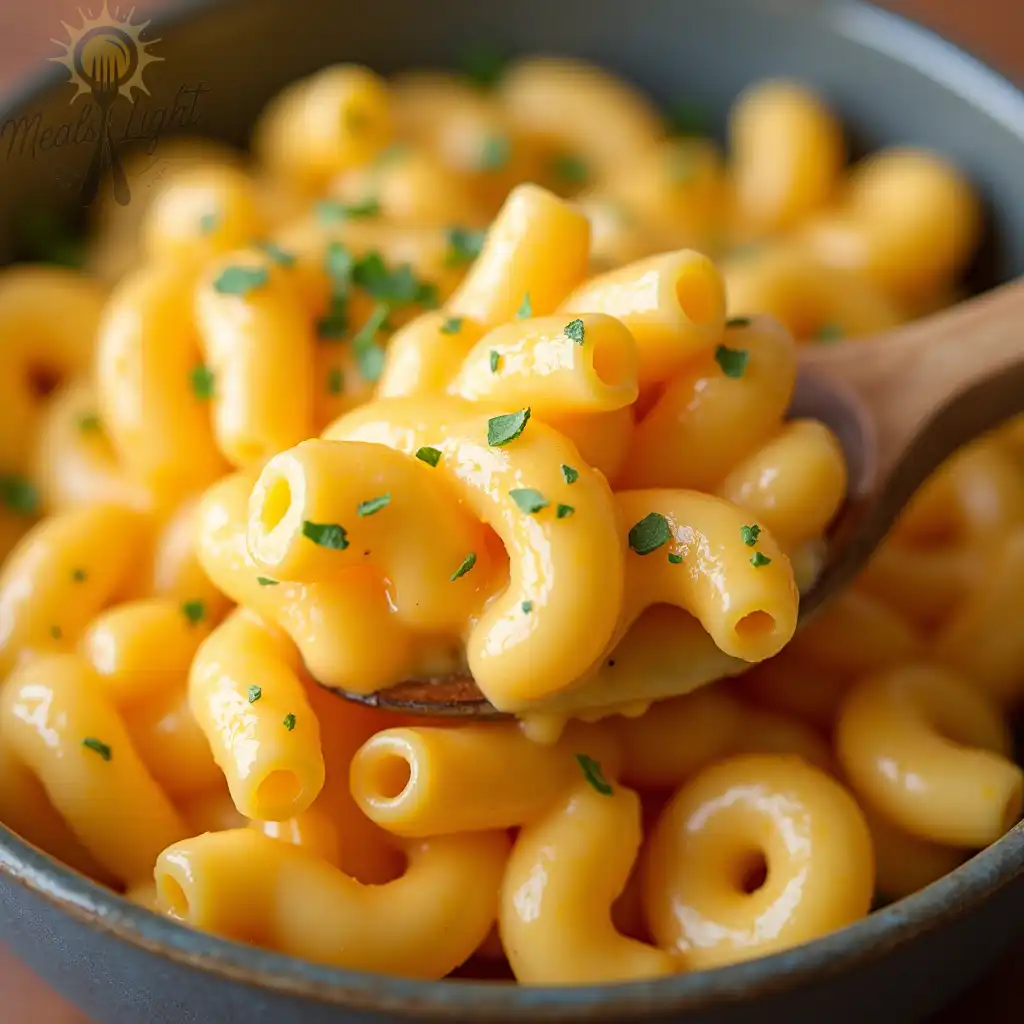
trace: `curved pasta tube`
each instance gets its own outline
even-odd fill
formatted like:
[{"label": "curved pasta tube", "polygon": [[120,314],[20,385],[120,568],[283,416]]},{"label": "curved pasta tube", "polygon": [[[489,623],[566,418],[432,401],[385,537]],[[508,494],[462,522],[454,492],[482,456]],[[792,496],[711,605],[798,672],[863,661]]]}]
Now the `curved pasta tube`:
[{"label": "curved pasta tube", "polygon": [[339,833],[337,828],[324,812],[312,807],[294,817],[281,821],[251,821],[248,826],[267,837],[288,843],[335,867],[340,867]]},{"label": "curved pasta tube", "polygon": [[[473,582],[490,574],[485,528],[464,509],[444,479],[425,463],[378,444],[313,439],[272,458],[263,469],[250,497],[246,545],[257,567],[267,575],[283,580],[311,583],[339,580],[344,570],[371,565],[387,580],[389,601],[396,615],[414,629],[460,631],[468,619],[478,614],[486,595]],[[480,552],[474,569],[482,575],[450,587],[443,600],[438,600],[439,584],[448,580],[468,552]],[[332,550],[313,540],[309,526],[338,525],[344,534]]]},{"label": "curved pasta tube", "polygon": [[206,163],[180,170],[149,205],[140,228],[143,248],[149,259],[198,263],[244,245],[264,234],[267,224],[260,207],[258,189],[248,174],[231,164]]},{"label": "curved pasta tube", "polygon": [[79,272],[48,266],[22,265],[0,271],[0,466],[3,472],[23,472],[28,469],[31,444],[48,389],[54,384],[87,372],[105,299],[103,290],[93,281]]},{"label": "curved pasta tube", "polygon": [[307,809],[321,790],[325,776],[318,722],[310,707],[296,670],[294,655],[273,638],[251,614],[241,611],[233,613],[201,646],[191,666],[189,678],[189,705],[228,783],[236,807],[249,819],[283,820]]},{"label": "curved pasta tube", "polygon": [[[798,609],[798,594],[789,561],[767,530],[760,530],[753,545],[747,544],[750,515],[722,499],[696,492],[647,490],[618,492],[614,497],[624,529],[629,529],[653,513],[667,519],[668,540],[653,551],[630,551],[626,558],[626,585],[619,629],[628,628],[645,608],[662,602],[680,606],[698,619],[724,653],[748,661],[759,661],[778,653],[795,633]],[[681,556],[682,562],[674,563],[667,555]]]},{"label": "curved pasta tube", "polygon": [[837,116],[813,92],[796,82],[772,80],[752,85],[737,100],[730,113],[729,130],[738,217],[757,232],[774,232],[788,228],[827,202],[838,185],[846,157],[842,126]]},{"label": "curved pasta tube", "polygon": [[544,416],[545,421],[570,440],[577,449],[584,463],[601,473],[610,483],[615,484],[621,476],[628,457],[629,447],[635,424],[633,406],[627,406],[621,409],[609,412],[590,414],[565,414],[552,411]]},{"label": "curved pasta tube", "polygon": [[[372,399],[377,392],[375,382],[364,375],[364,368],[359,355],[351,344],[325,344],[317,344],[314,353],[314,371],[313,414],[314,436],[340,416]],[[391,346],[390,342],[384,356],[390,354]]]},{"label": "curved pasta tube", "polygon": [[403,837],[420,837],[512,827],[530,822],[547,810],[580,774],[579,755],[594,757],[607,774],[618,774],[618,748],[610,736],[592,727],[573,728],[557,745],[545,745],[528,740],[516,724],[457,728],[408,727],[382,730],[369,738],[353,757],[350,777],[352,794],[363,813],[386,830]]},{"label": "curved pasta tube", "polygon": [[599,792],[582,777],[552,809],[520,829],[501,885],[500,936],[516,979],[523,984],[566,984],[607,983],[665,976],[680,971],[681,963],[669,953],[620,934],[612,923],[611,906],[625,887],[641,842],[640,803],[636,793],[620,785],[611,785],[611,793]]},{"label": "curved pasta tube", "polygon": [[215,444],[207,410],[208,390],[196,386],[202,371],[198,338],[191,310],[194,285],[192,273],[172,264],[156,264],[131,272],[116,286],[106,307],[98,335],[95,363],[100,418],[125,469],[159,497],[179,498],[210,483],[225,472],[226,464]]},{"label": "curved pasta tube", "polygon": [[393,398],[443,394],[455,378],[464,361],[484,333],[484,327],[467,318],[450,316],[444,311],[431,311],[423,314],[399,329],[392,337],[388,345],[385,364],[376,391],[377,398]]},{"label": "curved pasta tube", "polygon": [[711,492],[725,475],[762,444],[765,436],[776,431],[791,401],[797,373],[796,348],[791,335],[770,317],[755,317],[747,323],[729,325],[721,340],[726,349],[747,355],[741,377],[727,376],[712,350],[698,356],[668,383],[663,393],[636,426],[623,472],[623,485],[631,487],[684,487]]},{"label": "curved pasta tube", "polygon": [[875,880],[870,832],[856,803],[846,790],[827,775],[796,757],[750,756],[726,760],[706,770],[678,791],[661,815],[650,838],[643,865],[645,906],[652,933],[659,946],[676,951],[687,969],[702,970],[773,953],[827,934],[868,914]]},{"label": "curved pasta tube", "polygon": [[[223,455],[236,467],[256,464],[313,434],[313,369],[314,343],[310,319],[291,283],[283,276],[288,272],[270,257],[255,251],[236,251],[222,257],[205,271],[195,293],[196,324],[206,365],[213,376],[212,412],[215,437]],[[228,292],[223,284],[225,276],[242,271],[263,275],[260,282],[243,293]]]},{"label": "curved pasta tube", "polygon": [[756,705],[809,724],[820,731],[831,734],[842,700],[849,688],[850,678],[845,672],[834,667],[823,668],[794,655],[792,644],[779,655],[755,666],[736,681],[741,693]]},{"label": "curved pasta tube", "polygon": [[180,812],[188,824],[190,835],[198,835],[208,832],[220,832],[247,827],[248,821],[235,807],[223,776],[218,769],[217,783],[206,791],[179,801]]},{"label": "curved pasta tube", "polygon": [[733,469],[715,491],[718,495],[752,513],[787,551],[793,551],[806,542],[823,535],[845,500],[847,485],[847,469],[841,444],[833,432],[824,424],[814,420],[795,420],[783,426],[781,432]]},{"label": "curved pasta tube", "polygon": [[5,740],[15,757],[39,779],[53,804],[95,859],[121,882],[131,884],[146,877],[160,851],[186,835],[185,825],[136,752],[123,722],[106,699],[88,667],[74,655],[53,655],[33,659],[13,672],[0,691],[0,715],[3,719]]},{"label": "curved pasta tube", "polygon": [[[497,533],[510,556],[510,580],[507,589],[491,601],[466,639],[468,668],[482,692],[502,711],[563,691],[596,661],[615,629],[621,599],[623,546],[611,493],[602,477],[581,462],[573,446],[545,424],[529,422],[517,438],[505,446],[488,445],[488,417],[454,401],[390,400],[370,404],[334,423],[324,434],[325,438],[382,443],[411,455],[424,445],[442,452],[436,468],[470,510]],[[522,511],[511,492],[520,488],[536,489],[550,505],[533,514]],[[557,518],[555,504],[571,504],[574,514]],[[577,469],[579,478],[568,485],[562,466]]]},{"label": "curved pasta tube", "polygon": [[65,650],[78,639],[96,613],[120,593],[145,550],[147,534],[144,518],[121,505],[91,505],[42,520],[24,539],[0,570],[0,677],[8,673],[25,652]]},{"label": "curved pasta tube", "polygon": [[659,248],[649,229],[619,200],[594,192],[577,201],[577,206],[588,218],[591,228],[591,269],[595,271],[611,269],[649,256]]},{"label": "curved pasta tube", "polygon": [[726,295],[722,276],[709,259],[696,251],[685,249],[647,258],[589,279],[561,302],[559,312],[568,314],[605,313],[622,321],[635,338],[638,356],[638,377],[641,387],[667,380],[682,369],[687,362],[712,348],[721,340],[726,314]]},{"label": "curved pasta tube", "polygon": [[406,844],[408,868],[401,877],[384,885],[364,886],[327,863],[290,844],[268,838],[250,829],[203,835],[167,848],[157,860],[156,879],[161,908],[167,913],[200,929],[231,938],[259,943],[294,956],[356,970],[423,979],[442,978],[470,956],[486,936],[497,915],[497,894],[508,853],[508,838],[502,833],[475,833]]},{"label": "curved pasta tube", "polygon": [[51,514],[92,503],[121,504],[140,511],[148,511],[153,505],[152,495],[142,486],[128,477],[118,462],[114,450],[98,416],[94,391],[86,381],[79,379],[67,383],[49,398],[40,419],[31,476],[38,487],[41,505]]},{"label": "curved pasta tube", "polygon": [[852,689],[842,707],[836,733],[836,747],[844,769],[854,788],[886,819],[917,838],[959,847],[979,848],[995,841],[1019,820],[1024,802],[1024,772],[1010,760],[1011,744],[1007,725],[999,711],[985,697],[949,671],[935,667],[911,664],[869,677]]},{"label": "curved pasta tube", "polygon": [[554,312],[569,293],[587,277],[590,246],[590,224],[584,215],[549,192],[535,185],[523,184],[513,189],[489,230],[481,253],[445,306],[452,315],[466,317],[488,327],[494,327],[513,319],[528,297],[533,316],[546,316]]},{"label": "curved pasta tube", "polygon": [[599,314],[587,314],[574,321],[553,317],[514,321],[488,332],[467,355],[448,392],[468,401],[507,405],[529,405],[536,415],[545,419],[549,411],[559,414],[612,412],[630,405],[637,399],[637,348],[629,331],[616,319]]}]

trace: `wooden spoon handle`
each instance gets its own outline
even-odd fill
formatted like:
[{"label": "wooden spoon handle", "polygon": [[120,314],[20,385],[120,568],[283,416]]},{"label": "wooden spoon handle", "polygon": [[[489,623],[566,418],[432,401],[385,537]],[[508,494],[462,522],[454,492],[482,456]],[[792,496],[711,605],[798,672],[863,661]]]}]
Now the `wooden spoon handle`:
[{"label": "wooden spoon handle", "polygon": [[1001,379],[997,372],[1024,363],[1024,277],[939,314],[870,339],[802,347],[800,365],[846,386],[858,396],[875,427],[876,457],[873,472],[876,484],[884,481],[915,438],[944,406],[985,379],[994,377],[984,389],[984,402],[970,402],[970,416],[943,416],[931,446],[947,455],[975,434],[1017,411],[1024,411],[1019,375],[1008,373]]}]

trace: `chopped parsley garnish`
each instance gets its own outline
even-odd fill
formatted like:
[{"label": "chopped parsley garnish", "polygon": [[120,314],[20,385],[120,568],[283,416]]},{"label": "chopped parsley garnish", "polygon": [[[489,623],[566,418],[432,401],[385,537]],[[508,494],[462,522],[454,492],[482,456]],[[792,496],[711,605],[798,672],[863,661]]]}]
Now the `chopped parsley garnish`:
[{"label": "chopped parsley garnish", "polygon": [[765,556],[762,552],[758,551],[751,557],[750,562],[756,569],[767,565],[771,563],[771,558]]},{"label": "chopped parsley garnish", "polygon": [[326,382],[326,387],[329,394],[337,396],[342,393],[344,381],[344,377],[341,369],[336,367],[328,370]]},{"label": "chopped parsley garnish", "polygon": [[450,577],[450,581],[453,582],[468,573],[475,565],[477,558],[475,552],[470,552],[465,557],[457,569]]},{"label": "chopped parsley garnish", "polygon": [[507,58],[501,51],[489,45],[481,44],[467,51],[461,60],[460,65],[463,72],[474,84],[481,88],[490,89],[497,85],[504,73],[507,63]]},{"label": "chopped parsley garnish", "polygon": [[547,507],[550,503],[546,500],[540,492],[532,488],[517,488],[509,491],[509,495],[521,511],[530,514],[536,513]]},{"label": "chopped parsley garnish", "polygon": [[223,294],[243,295],[267,283],[269,276],[268,270],[264,267],[231,266],[223,270],[213,282],[213,286],[216,291]]},{"label": "chopped parsley garnish", "polygon": [[562,476],[566,483],[571,485],[577,481],[579,477],[579,471],[572,467],[564,464],[561,467]]},{"label": "chopped parsley garnish", "polygon": [[256,241],[255,246],[260,249],[265,253],[275,262],[282,267],[289,268],[295,265],[296,261],[296,256],[283,249],[274,242],[267,240]]},{"label": "chopped parsley garnish", "polygon": [[384,363],[384,351],[376,342],[377,334],[386,327],[391,308],[387,303],[379,302],[368,319],[352,339],[353,349],[361,375],[368,381],[376,381],[380,377]]},{"label": "chopped parsley garnish", "polygon": [[685,136],[700,136],[709,134],[711,125],[708,110],[702,106],[686,100],[677,100],[671,106],[668,112],[668,118],[671,130],[673,134]]},{"label": "chopped parsley garnish", "polygon": [[481,171],[493,172],[501,170],[507,166],[511,157],[512,147],[511,142],[507,136],[495,135],[486,138],[481,149],[478,167]]},{"label": "chopped parsley garnish", "polygon": [[106,762],[110,762],[112,758],[112,751],[110,746],[95,738],[91,737],[87,737],[82,740],[82,746],[96,753]]},{"label": "chopped parsley garnish", "polygon": [[319,337],[327,339],[341,338],[349,328],[348,302],[352,284],[354,261],[348,249],[339,242],[330,242],[326,248],[324,260],[324,268],[331,282],[331,295],[327,313],[317,321],[317,332]]},{"label": "chopped parsley garnish", "polygon": [[528,318],[532,317],[532,305],[530,293],[526,292],[519,308],[516,314],[518,318]]},{"label": "chopped parsley garnish", "polygon": [[101,421],[99,417],[96,413],[85,413],[79,417],[77,423],[79,430],[85,433],[96,432],[101,431]]},{"label": "chopped parsley garnish", "polygon": [[208,212],[200,217],[199,222],[199,226],[200,232],[204,235],[211,234],[218,226],[220,222],[220,217],[218,212]]},{"label": "chopped parsley garnish", "polygon": [[489,354],[489,365],[492,373],[497,373],[499,368],[500,358],[500,353],[496,350],[491,350]]},{"label": "chopped parsley garnish", "polygon": [[573,506],[566,504],[558,504],[556,510],[556,518],[561,519],[572,516],[575,512],[575,508]]},{"label": "chopped parsley garnish", "polygon": [[0,475],[0,502],[8,509],[13,512],[24,515],[32,515],[39,509],[39,498],[37,489],[31,481],[19,475]]},{"label": "chopped parsley garnish", "polygon": [[303,524],[302,531],[303,535],[317,545],[328,549],[341,551],[346,549],[349,545],[347,538],[347,532],[340,524],[320,524],[305,520]]},{"label": "chopped parsley garnish", "polygon": [[272,578],[261,576],[257,576],[257,584],[262,587],[279,585],[279,581]]},{"label": "chopped parsley garnish", "polygon": [[197,399],[204,401],[210,400],[214,397],[215,383],[215,376],[212,370],[204,365],[199,365],[190,370],[190,382],[193,393]]},{"label": "chopped parsley garnish", "polygon": [[564,333],[569,339],[580,345],[584,343],[585,326],[582,319],[575,319],[565,326]]},{"label": "chopped parsley garnish", "polygon": [[261,699],[262,693],[261,687],[253,685],[248,688],[248,701],[251,705]]},{"label": "chopped parsley garnish", "polygon": [[588,783],[601,795],[609,796],[613,795],[613,788],[604,778],[600,764],[588,755],[584,754],[575,754],[576,758]]},{"label": "chopped parsley garnish", "polygon": [[296,723],[296,716],[292,713],[287,714],[282,723],[285,729],[289,731],[289,732],[294,730]]},{"label": "chopped parsley garnish", "polygon": [[51,638],[55,640],[61,640],[63,637],[63,633],[61,627],[57,625],[52,625],[49,630]]},{"label": "chopped parsley garnish", "polygon": [[628,536],[629,547],[636,553],[640,555],[648,555],[671,540],[671,531],[668,521],[664,515],[656,512],[651,512],[630,529]]},{"label": "chopped parsley garnish", "polygon": [[531,409],[528,407],[518,412],[499,415],[488,420],[488,445],[496,447],[503,446],[518,438],[522,434],[531,415]]},{"label": "chopped parsley garnish", "polygon": [[756,545],[761,529],[759,525],[755,524],[750,526],[745,525],[741,527],[741,539],[746,546],[752,547]]},{"label": "chopped parsley garnish", "polygon": [[843,338],[845,333],[841,325],[834,323],[827,323],[820,326],[814,336],[815,340],[822,342],[830,342],[837,341]]},{"label": "chopped parsley garnish", "polygon": [[487,234],[486,230],[471,230],[455,226],[448,229],[447,234],[448,250],[445,261],[447,266],[458,266],[470,264],[479,256],[483,248]]},{"label": "chopped parsley garnish", "polygon": [[434,283],[418,281],[409,263],[390,269],[379,252],[371,251],[354,261],[351,272],[353,283],[364,288],[378,301],[399,305],[416,303],[434,309],[437,304],[437,287]]},{"label": "chopped parsley garnish", "polygon": [[451,317],[444,322],[440,329],[441,333],[448,335],[453,335],[457,334],[461,331],[463,320],[461,317]]},{"label": "chopped parsley garnish", "polygon": [[72,571],[71,576],[73,581],[78,583],[83,582],[87,579],[87,572],[81,568],[77,568]]},{"label": "chopped parsley garnish", "polygon": [[718,345],[715,351],[715,359],[724,374],[728,377],[736,379],[741,378],[745,371],[749,357],[748,351],[744,349],[731,349],[724,345]]},{"label": "chopped parsley garnish", "polygon": [[752,322],[751,318],[747,317],[735,317],[727,319],[726,323],[726,328],[745,328],[750,326]]},{"label": "chopped parsley garnish", "polygon": [[561,183],[568,185],[583,185],[589,180],[590,172],[588,165],[581,157],[571,154],[558,154],[551,160],[551,170],[556,179]]},{"label": "chopped parsley garnish", "polygon": [[673,564],[679,564],[683,562],[683,556],[673,552],[668,553],[668,561]]},{"label": "chopped parsley garnish", "polygon": [[528,600],[521,603],[521,609],[525,615],[529,615],[532,611],[533,606],[533,602]]},{"label": "chopped parsley garnish", "polygon": [[389,492],[379,496],[359,503],[357,507],[357,513],[360,517],[364,517],[372,515],[387,507],[391,501],[391,496]]},{"label": "chopped parsley garnish", "polygon": [[369,197],[361,201],[350,203],[327,199],[318,202],[315,209],[317,218],[321,223],[328,224],[347,220],[371,218],[379,215],[381,211],[379,201],[373,197]]},{"label": "chopped parsley garnish", "polygon": [[415,453],[415,458],[433,467],[437,467],[443,453],[438,449],[427,446],[422,446]]},{"label": "chopped parsley garnish", "polygon": [[206,611],[204,603],[200,600],[194,600],[183,603],[181,607],[182,612],[191,625],[196,625],[205,618]]}]

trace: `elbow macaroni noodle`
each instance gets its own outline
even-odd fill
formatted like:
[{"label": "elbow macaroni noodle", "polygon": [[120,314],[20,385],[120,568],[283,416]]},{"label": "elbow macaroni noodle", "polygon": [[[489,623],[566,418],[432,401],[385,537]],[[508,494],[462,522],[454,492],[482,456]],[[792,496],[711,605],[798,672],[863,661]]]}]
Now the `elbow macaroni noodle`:
[{"label": "elbow macaroni noodle", "polygon": [[[291,85],[271,103],[254,131],[254,161],[199,141],[170,143],[172,173],[127,209],[101,208],[87,274],[36,265],[0,274],[0,823],[141,906],[225,937],[348,969],[440,980],[475,958],[527,985],[643,980],[745,960],[811,940],[865,916],[876,896],[897,900],[949,872],[1020,819],[1024,774],[1011,760],[1007,716],[1024,694],[1024,448],[1020,423],[966,447],[932,477],[859,579],[798,633],[799,590],[812,582],[848,484],[841,445],[821,422],[788,419],[800,345],[873,333],[950,302],[979,236],[978,198],[957,170],[936,154],[891,148],[847,168],[842,124],[820,97],[792,81],[753,85],[732,110],[728,149],[670,126],[649,99],[612,74],[576,60],[523,58],[488,91],[451,72],[408,72],[387,81],[365,67],[338,64]],[[332,689],[367,695],[401,682],[469,678],[512,721],[470,725],[403,716],[340,700]]]}]

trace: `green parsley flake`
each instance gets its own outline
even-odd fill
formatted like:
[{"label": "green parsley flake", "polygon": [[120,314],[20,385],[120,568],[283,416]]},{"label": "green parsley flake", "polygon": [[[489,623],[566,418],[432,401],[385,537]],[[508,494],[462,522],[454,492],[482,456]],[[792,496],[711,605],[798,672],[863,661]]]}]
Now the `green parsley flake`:
[{"label": "green parsley flake", "polygon": [[533,602],[528,600],[521,603],[521,608],[524,614],[529,615],[532,611],[533,606]]},{"label": "green parsley flake", "polygon": [[561,464],[561,471],[563,478],[567,484],[571,485],[577,481],[579,477],[579,471],[572,467],[564,464]]},{"label": "green parsley flake", "polygon": [[736,379],[743,377],[748,361],[749,353],[744,349],[731,349],[724,345],[718,345],[715,351],[715,359],[724,374],[728,377]]},{"label": "green parsley flake", "polygon": [[673,564],[681,564],[684,560],[682,555],[672,552],[668,553],[668,561]]},{"label": "green parsley flake", "polygon": [[63,633],[61,627],[57,625],[52,625],[49,631],[51,638],[55,640],[61,640],[63,637]]},{"label": "green parsley flake", "polygon": [[95,738],[91,737],[87,737],[82,740],[82,746],[96,753],[106,762],[110,762],[112,758],[112,751],[110,746]]},{"label": "green parsley flake", "polygon": [[470,552],[465,557],[462,562],[456,570],[450,577],[450,581],[453,582],[468,573],[475,565],[477,558],[475,552]]},{"label": "green parsley flake", "polygon": [[656,512],[651,512],[630,529],[628,536],[629,547],[636,553],[640,555],[648,555],[671,540],[672,535],[668,521],[664,515]]},{"label": "green parsley flake", "polygon": [[609,796],[613,795],[613,788],[604,778],[600,764],[588,755],[584,754],[575,754],[576,759],[579,764],[588,783],[601,795]]},{"label": "green parsley flake", "polygon": [[834,323],[827,323],[820,326],[819,329],[815,332],[814,339],[821,342],[834,342],[842,339],[845,333],[841,325]]},{"label": "green parsley flake", "polygon": [[71,576],[73,581],[77,583],[83,582],[87,579],[87,575],[86,571],[80,568],[75,568],[72,572]]},{"label": "green parsley flake", "polygon": [[337,396],[342,393],[344,381],[344,377],[341,369],[336,367],[330,369],[327,374],[326,383],[326,387],[329,394]]},{"label": "green parsley flake", "polygon": [[296,262],[296,256],[283,249],[274,242],[267,240],[256,241],[255,246],[268,255],[274,262],[283,267],[290,268],[294,266]]},{"label": "green parsley flake", "polygon": [[488,419],[488,445],[495,447],[503,446],[518,438],[522,434],[531,415],[531,409],[527,407],[519,412],[501,415]]},{"label": "green parsley flake", "polygon": [[500,358],[500,353],[496,350],[491,350],[489,354],[489,365],[492,373],[497,373],[499,368]]},{"label": "green parsley flake", "polygon": [[756,545],[761,529],[759,525],[755,524],[750,526],[745,525],[741,527],[741,539],[746,546],[752,547]]},{"label": "green parsley flake", "polygon": [[279,585],[279,581],[269,577],[257,576],[257,584],[262,587]]},{"label": "green parsley flake", "polygon": [[355,262],[351,253],[342,243],[335,241],[328,244],[324,256],[324,269],[330,279],[335,295],[341,289],[348,290],[352,283]]},{"label": "green parsley flake", "polygon": [[214,397],[215,385],[215,376],[212,370],[204,365],[200,365],[193,368],[190,372],[190,383],[192,391],[196,398],[202,401],[208,401]]},{"label": "green parsley flake", "polygon": [[39,505],[39,494],[33,483],[26,478],[19,475],[0,475],[0,503],[13,512],[23,515],[32,515],[37,512]]},{"label": "green parsley flake", "polygon": [[522,319],[532,317],[532,305],[530,293],[526,292],[519,308],[517,311],[517,317]]},{"label": "green parsley flake", "polygon": [[261,687],[253,685],[248,688],[248,702],[252,704],[260,700],[262,693]]},{"label": "green parsley flake", "polygon": [[439,449],[427,446],[423,446],[418,449],[415,454],[415,458],[427,464],[432,467],[436,467],[441,459],[442,453]]},{"label": "green parsley flake", "polygon": [[436,308],[438,297],[438,287],[432,282],[423,282],[416,278],[409,264],[403,264],[395,268],[389,268],[379,252],[371,250],[352,264],[352,282],[366,289],[377,301],[400,305],[416,303],[431,308]]},{"label": "green parsley flake", "polygon": [[331,298],[331,303],[327,313],[318,319],[316,327],[318,337],[325,340],[336,340],[342,338],[348,330],[349,322],[347,307],[347,299],[336,296]]},{"label": "green parsley flake", "polygon": [[379,201],[372,196],[360,201],[349,203],[329,199],[318,201],[315,210],[318,221],[325,224],[336,223],[349,220],[373,218],[380,215],[381,209]]},{"label": "green parsley flake", "polygon": [[752,322],[751,318],[747,317],[734,317],[726,320],[726,328],[745,328],[751,326]]},{"label": "green parsley flake", "polygon": [[220,222],[220,217],[218,212],[208,212],[200,217],[199,222],[199,228],[202,235],[210,235],[218,226]]},{"label": "green parsley flake", "polygon": [[566,336],[577,344],[583,345],[584,341],[585,327],[584,322],[580,319],[575,319],[565,326],[564,331]]},{"label": "green parsley flake", "polygon": [[703,136],[709,134],[711,126],[711,119],[708,111],[705,107],[683,99],[674,102],[667,113],[671,132],[676,135],[687,136]]},{"label": "green parsley flake", "polygon": [[574,515],[576,509],[572,506],[567,504],[558,504],[556,510],[556,518],[561,519]]},{"label": "green parsley flake", "polygon": [[552,159],[551,166],[552,173],[559,182],[568,185],[583,185],[589,180],[590,174],[588,165],[581,157],[571,154],[559,154]]},{"label": "green parsley flake", "polygon": [[267,283],[269,279],[269,273],[266,267],[231,266],[222,271],[214,281],[213,286],[216,291],[223,294],[243,295]]},{"label": "green parsley flake", "polygon": [[357,513],[360,517],[364,517],[372,515],[387,507],[391,501],[391,493],[386,493],[379,496],[359,503],[357,507]]},{"label": "green parsley flake", "polygon": [[460,61],[461,70],[471,82],[482,89],[493,89],[503,76],[507,65],[507,57],[499,50],[484,43],[469,49]]},{"label": "green parsley flake", "polygon": [[283,720],[282,724],[289,732],[294,730],[296,723],[296,716],[290,712]]},{"label": "green parsley flake", "polygon": [[540,492],[532,488],[517,488],[509,491],[509,495],[521,511],[530,514],[534,514],[549,506],[549,503]]},{"label": "green parsley flake", "polygon": [[204,603],[199,600],[182,603],[181,609],[184,615],[191,625],[196,625],[205,618],[206,611]]},{"label": "green parsley flake", "polygon": [[507,166],[511,157],[512,149],[511,142],[507,136],[496,135],[487,137],[482,145],[478,167],[481,171],[492,172],[501,170]]},{"label": "green parsley flake", "polygon": [[376,381],[380,377],[384,363],[384,352],[376,342],[377,334],[386,327],[391,308],[387,303],[380,302],[376,305],[369,318],[352,339],[352,344],[361,375],[368,381]]},{"label": "green parsley flake", "polygon": [[762,552],[758,551],[751,557],[750,562],[756,569],[767,565],[771,563],[771,558],[765,556]]},{"label": "green parsley flake", "polygon": [[454,335],[459,333],[462,329],[463,321],[462,317],[451,317],[446,320],[440,329],[441,333],[448,335]]},{"label": "green parsley flake", "polygon": [[347,538],[347,532],[340,524],[319,524],[306,520],[303,524],[302,531],[303,535],[317,545],[328,549],[341,551],[346,549],[349,545]]},{"label": "green parsley flake", "polygon": [[98,432],[101,430],[101,422],[99,416],[94,413],[85,413],[79,417],[77,423],[79,430],[85,433]]},{"label": "green parsley flake", "polygon": [[445,261],[447,266],[453,267],[471,264],[481,254],[486,238],[487,232],[483,230],[472,230],[455,226],[448,229],[446,233],[448,245]]}]

